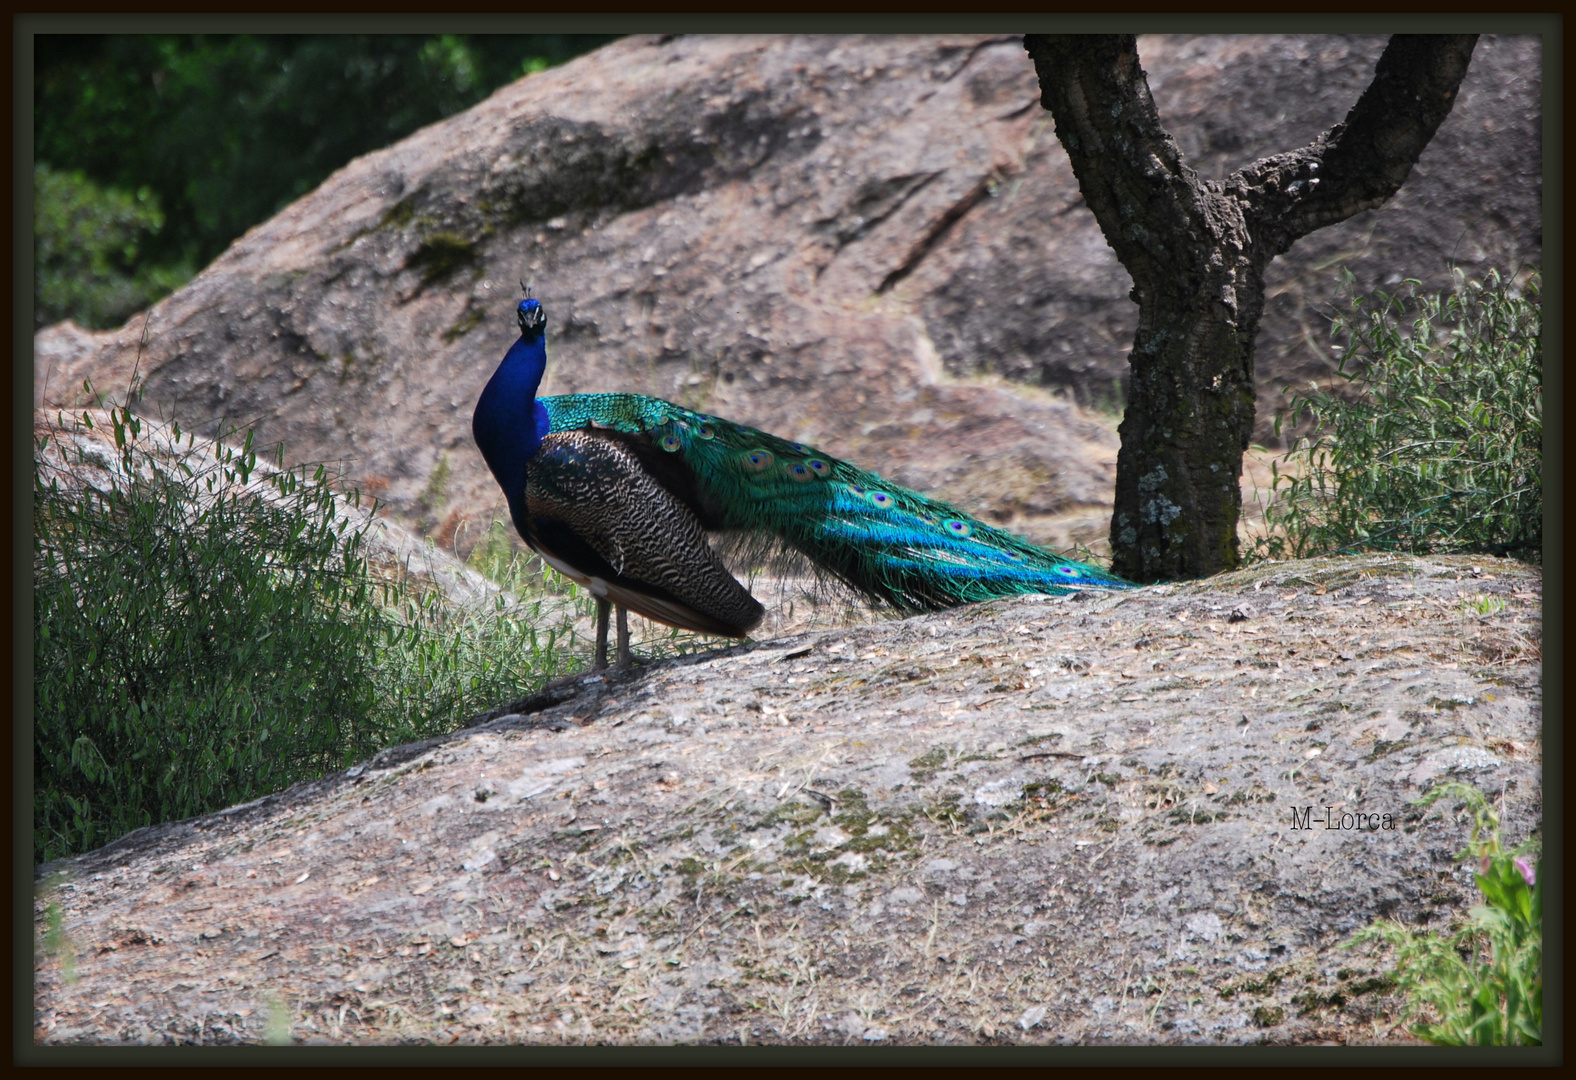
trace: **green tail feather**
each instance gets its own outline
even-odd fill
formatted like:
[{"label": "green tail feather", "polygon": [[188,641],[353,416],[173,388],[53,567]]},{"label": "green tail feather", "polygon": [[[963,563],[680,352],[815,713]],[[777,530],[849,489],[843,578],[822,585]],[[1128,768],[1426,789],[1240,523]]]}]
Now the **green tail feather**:
[{"label": "green tail feather", "polygon": [[542,397],[554,433],[592,426],[650,438],[656,448],[683,463],[713,526],[755,544],[779,544],[806,557],[816,568],[868,596],[907,611],[927,611],[1021,593],[1062,593],[1081,588],[1129,588],[1133,585],[1094,566],[1058,557],[1019,537],[986,524],[949,505],[886,482],[880,476],[805,446],[654,398],[626,393]]}]

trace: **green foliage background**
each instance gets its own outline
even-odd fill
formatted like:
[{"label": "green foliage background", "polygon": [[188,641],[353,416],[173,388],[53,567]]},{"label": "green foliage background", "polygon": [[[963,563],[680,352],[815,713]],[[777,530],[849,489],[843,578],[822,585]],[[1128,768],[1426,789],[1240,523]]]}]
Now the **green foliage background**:
[{"label": "green foliage background", "polygon": [[35,39],[35,327],[69,317],[95,329],[113,326],[186,281],[246,230],[313,188],[354,157],[392,143],[418,128],[469,107],[510,81],[570,59],[614,39],[611,35],[41,35]]}]

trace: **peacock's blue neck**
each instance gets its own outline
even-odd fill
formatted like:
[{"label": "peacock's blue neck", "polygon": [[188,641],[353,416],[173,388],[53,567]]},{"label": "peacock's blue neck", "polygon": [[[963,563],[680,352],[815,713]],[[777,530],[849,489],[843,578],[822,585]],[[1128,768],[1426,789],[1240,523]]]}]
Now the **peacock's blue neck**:
[{"label": "peacock's blue neck", "polygon": [[527,465],[551,427],[546,408],[535,399],[546,365],[544,336],[538,333],[519,338],[509,350],[480,396],[473,417],[473,436],[487,464],[505,493],[517,528],[524,522],[524,487]]}]

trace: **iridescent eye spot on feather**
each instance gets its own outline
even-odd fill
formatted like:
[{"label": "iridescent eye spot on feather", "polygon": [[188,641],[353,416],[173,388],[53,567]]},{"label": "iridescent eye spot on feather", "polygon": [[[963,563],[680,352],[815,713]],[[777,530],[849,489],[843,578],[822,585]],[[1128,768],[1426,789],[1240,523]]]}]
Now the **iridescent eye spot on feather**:
[{"label": "iridescent eye spot on feather", "polygon": [[746,469],[756,472],[761,472],[770,467],[774,460],[773,455],[765,450],[755,450],[746,454],[743,459],[743,463]]},{"label": "iridescent eye spot on feather", "polygon": [[824,477],[829,475],[831,471],[829,464],[818,459],[811,459],[806,463],[808,467],[814,474]]},{"label": "iridescent eye spot on feather", "polygon": [[665,451],[670,452],[675,452],[681,449],[682,444],[680,439],[675,434],[668,434],[661,439],[660,444]]},{"label": "iridescent eye spot on feather", "polygon": [[953,534],[962,537],[966,537],[970,535],[972,531],[971,527],[965,522],[957,519],[949,519],[944,523],[944,527]]},{"label": "iridescent eye spot on feather", "polygon": [[1026,560],[1022,554],[1016,552],[1005,552],[1005,557],[1010,561],[1021,563]]},{"label": "iridescent eye spot on feather", "polygon": [[696,435],[703,440],[712,440],[715,436],[715,431],[710,425],[702,424],[697,430]]},{"label": "iridescent eye spot on feather", "polygon": [[794,442],[790,444],[792,450],[798,453],[803,453],[808,452],[809,448],[802,444],[797,442]]},{"label": "iridescent eye spot on feather", "polygon": [[857,497],[863,498],[866,494],[865,490],[860,485],[854,484],[847,484],[847,491],[851,494]]},{"label": "iridescent eye spot on feather", "polygon": [[891,508],[894,504],[893,498],[887,493],[879,491],[873,491],[867,494],[868,500],[874,505],[880,508],[885,509]]},{"label": "iridescent eye spot on feather", "polygon": [[815,476],[805,465],[798,463],[789,463],[784,466],[789,476],[798,481],[805,482],[812,480]]},{"label": "iridescent eye spot on feather", "polygon": [[1077,578],[1082,576],[1081,572],[1075,567],[1068,565],[1060,565],[1056,567],[1054,572],[1061,576],[1069,578]]}]

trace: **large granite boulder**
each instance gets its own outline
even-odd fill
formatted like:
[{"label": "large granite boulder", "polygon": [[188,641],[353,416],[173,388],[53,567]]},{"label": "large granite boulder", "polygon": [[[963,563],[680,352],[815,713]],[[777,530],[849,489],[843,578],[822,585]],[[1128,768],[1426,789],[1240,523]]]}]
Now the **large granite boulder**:
[{"label": "large granite boulder", "polygon": [[1512,846],[1542,828],[1541,574],[1510,560],[1375,556],[1261,565],[1214,579],[1103,597],[1020,598],[919,617],[822,630],[581,680],[493,710],[454,735],[385,751],[364,764],[215,815],[141,829],[97,851],[39,868],[33,1040],[45,1045],[230,1043],[833,1044],[1392,1044],[1408,1041],[1383,958],[1343,947],[1353,931],[1382,916],[1446,927],[1481,900],[1462,852],[1471,830],[1458,800],[1414,804],[1440,781],[1472,783],[1491,797]]}]

